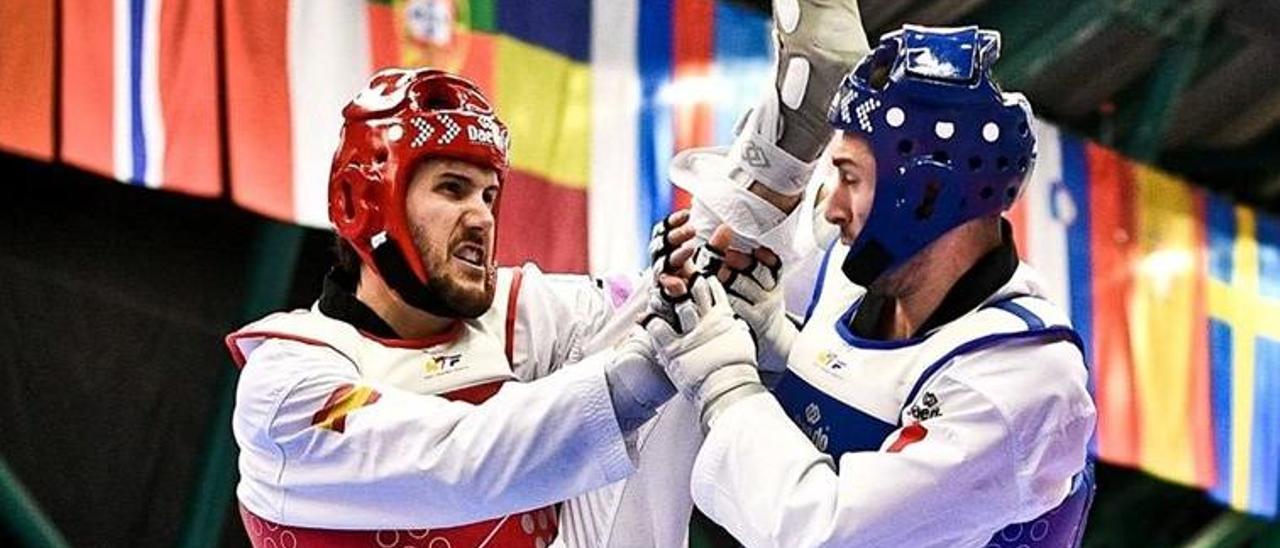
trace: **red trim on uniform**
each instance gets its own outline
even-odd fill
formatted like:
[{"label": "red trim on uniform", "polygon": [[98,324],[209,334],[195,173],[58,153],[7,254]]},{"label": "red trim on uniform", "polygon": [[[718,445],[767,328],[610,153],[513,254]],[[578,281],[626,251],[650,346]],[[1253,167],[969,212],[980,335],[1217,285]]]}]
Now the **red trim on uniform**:
[{"label": "red trim on uniform", "polygon": [[480,546],[527,548],[550,545],[558,535],[558,519],[553,506],[512,514],[504,517],[460,526],[430,529],[344,530],[298,527],[271,522],[256,515],[240,504],[239,513],[252,546],[256,548],[295,546],[303,547],[352,548],[386,547],[393,548],[451,546],[459,547]]},{"label": "red trim on uniform", "polygon": [[470,386],[440,394],[440,397],[453,401],[461,401],[477,405],[481,404],[497,393],[503,385],[505,381],[499,380],[477,385]]},{"label": "red trim on uniform", "polygon": [[454,342],[462,334],[464,326],[463,322],[455,320],[446,331],[437,335],[416,339],[383,338],[362,330],[360,330],[361,335],[385,346],[400,348],[423,349]]},{"label": "red trim on uniform", "polygon": [[918,422],[907,426],[901,430],[898,438],[886,451],[890,453],[896,453],[908,446],[924,439],[928,433],[927,429]]},{"label": "red trim on uniform", "polygon": [[237,343],[238,340],[248,338],[271,338],[288,340],[305,344],[330,348],[341,353],[338,349],[329,344],[319,340],[284,333],[265,331],[243,331],[229,334],[225,337],[224,342],[228,348],[238,368],[244,368],[247,358],[240,349]]},{"label": "red trim on uniform", "polygon": [[509,291],[506,314],[505,329],[506,338],[505,343],[505,353],[508,360],[509,366],[514,367],[514,353],[515,322],[516,318],[518,297],[523,275],[523,270],[518,267],[512,270],[513,276]]}]

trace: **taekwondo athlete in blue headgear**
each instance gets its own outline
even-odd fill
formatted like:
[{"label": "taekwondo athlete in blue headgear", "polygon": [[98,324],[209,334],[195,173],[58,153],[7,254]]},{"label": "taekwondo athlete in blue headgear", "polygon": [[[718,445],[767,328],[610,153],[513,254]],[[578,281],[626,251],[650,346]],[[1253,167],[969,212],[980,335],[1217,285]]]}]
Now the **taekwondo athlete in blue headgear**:
[{"label": "taekwondo athlete in blue headgear", "polygon": [[[757,249],[752,255],[723,250],[733,237],[722,227],[693,259],[705,269],[687,281],[664,274],[650,306],[670,309],[645,325],[660,347],[660,360],[676,386],[699,406],[707,436],[693,469],[692,492],[699,507],[748,546],[1078,546],[1094,490],[1087,449],[1096,419],[1081,342],[1059,305],[1046,299],[1038,275],[1018,259],[1009,225],[1000,215],[1014,203],[1035,163],[1035,140],[1030,106],[1022,95],[1002,92],[990,76],[1000,51],[999,33],[974,27],[946,29],[907,26],[883,37],[877,47],[845,78],[830,107],[829,120],[839,133],[829,151],[837,179],[817,194],[821,219],[840,237],[829,245],[811,284],[812,297],[801,328],[784,311],[777,256]],[[770,391],[744,373],[744,363],[779,374]],[[717,344],[697,344],[715,336]]]}]

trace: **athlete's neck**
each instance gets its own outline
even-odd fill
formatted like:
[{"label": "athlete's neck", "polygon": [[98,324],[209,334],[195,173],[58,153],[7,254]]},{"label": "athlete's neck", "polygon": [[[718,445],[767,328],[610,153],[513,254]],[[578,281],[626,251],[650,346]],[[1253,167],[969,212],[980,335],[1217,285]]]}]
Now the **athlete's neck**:
[{"label": "athlete's neck", "polygon": [[999,223],[983,219],[977,219],[954,229],[931,244],[876,286],[891,299],[882,312],[876,335],[883,340],[903,340],[913,337],[940,306],[957,281],[985,255],[1002,244]]},{"label": "athlete's neck", "polygon": [[366,266],[362,266],[360,282],[356,290],[356,298],[369,307],[403,339],[423,339],[444,333],[454,324],[455,319],[434,315],[406,304],[387,284],[383,279]]}]

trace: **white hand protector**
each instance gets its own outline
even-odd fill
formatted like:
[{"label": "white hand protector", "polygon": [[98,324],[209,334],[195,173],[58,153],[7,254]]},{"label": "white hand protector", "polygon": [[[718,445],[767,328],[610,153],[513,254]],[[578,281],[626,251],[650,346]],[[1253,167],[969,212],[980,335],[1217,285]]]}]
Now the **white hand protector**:
[{"label": "white hand protector", "polygon": [[[733,146],[741,163],[761,176],[755,178],[777,192],[794,195],[803,190],[814,161],[826,147],[833,133],[827,118],[828,109],[839,83],[870,50],[856,0],[774,0],[775,37],[778,43],[775,90],[777,96],[766,95],[760,106],[749,115],[742,133],[758,135],[748,143],[740,136]],[[795,177],[785,170],[777,176],[767,176],[778,171],[772,165],[777,152],[784,153],[793,159],[808,163],[809,169]],[[771,153],[769,145],[776,145],[778,150]]]},{"label": "white hand protector", "polygon": [[651,301],[652,313],[641,322],[657,345],[658,358],[671,381],[679,391],[691,399],[699,410],[704,427],[709,426],[715,415],[743,397],[763,391],[755,365],[755,345],[747,325],[735,316],[723,288],[715,278],[696,275],[687,294],[674,298],[667,296],[659,286],[654,286]]},{"label": "white hand protector", "polygon": [[796,217],[794,210],[790,216],[746,190],[755,181],[780,194],[793,196],[804,192],[834,131],[827,121],[828,108],[840,81],[869,51],[856,0],[774,0],[774,16],[777,53],[774,80],[763,93],[758,106],[749,111],[740,122],[733,146],[684,150],[675,156],[670,166],[670,181],[695,197],[694,223],[702,240],[719,223],[729,224],[743,241],[736,241],[732,248],[745,250],[764,245],[788,259]]},{"label": "white hand protector", "polygon": [[733,311],[746,322],[756,336],[758,365],[761,370],[773,373],[785,372],[790,351],[800,328],[788,318],[785,309],[782,289],[780,283],[781,262],[770,265],[754,256],[750,256],[750,263],[739,269],[724,263],[724,254],[709,243],[704,243],[695,253],[692,259],[695,268],[706,275],[713,276],[723,268],[729,270],[729,276],[724,285]]}]

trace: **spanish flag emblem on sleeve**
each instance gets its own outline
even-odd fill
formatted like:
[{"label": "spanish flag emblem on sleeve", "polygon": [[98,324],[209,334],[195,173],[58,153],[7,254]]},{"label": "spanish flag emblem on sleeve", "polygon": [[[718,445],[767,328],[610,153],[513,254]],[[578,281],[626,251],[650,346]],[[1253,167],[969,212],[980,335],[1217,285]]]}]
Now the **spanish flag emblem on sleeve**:
[{"label": "spanish flag emblem on sleeve", "polygon": [[370,387],[350,384],[344,384],[334,390],[321,408],[313,416],[312,425],[324,429],[332,430],[342,434],[345,430],[345,420],[348,414],[360,408],[374,404],[380,399],[380,393]]}]

